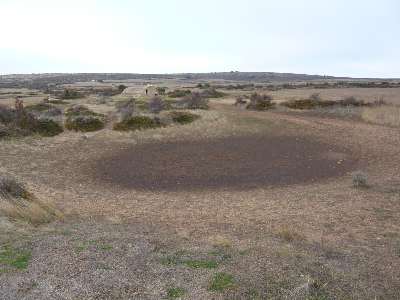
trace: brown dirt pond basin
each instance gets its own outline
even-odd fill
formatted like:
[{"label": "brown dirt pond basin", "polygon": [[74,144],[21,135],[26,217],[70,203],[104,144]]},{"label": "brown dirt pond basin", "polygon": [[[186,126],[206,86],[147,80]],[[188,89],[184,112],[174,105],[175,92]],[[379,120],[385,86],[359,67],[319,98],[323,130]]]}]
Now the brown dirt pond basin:
[{"label": "brown dirt pond basin", "polygon": [[99,183],[115,185],[128,189],[162,191],[221,189],[226,188],[243,190],[323,181],[333,177],[344,176],[347,172],[354,171],[357,165],[357,159],[347,150],[311,139],[289,136],[252,135],[196,141],[162,142],[131,146],[101,157],[88,168],[89,176]]}]

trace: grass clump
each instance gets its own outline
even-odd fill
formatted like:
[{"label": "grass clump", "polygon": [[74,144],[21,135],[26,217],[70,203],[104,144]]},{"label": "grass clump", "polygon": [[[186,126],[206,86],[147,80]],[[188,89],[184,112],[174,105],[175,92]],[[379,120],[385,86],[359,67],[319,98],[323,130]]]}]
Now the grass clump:
[{"label": "grass clump", "polygon": [[169,115],[172,119],[173,122],[180,124],[188,124],[200,118],[201,118],[201,116],[182,111],[173,111],[169,113]]},{"label": "grass clump", "polygon": [[207,289],[210,290],[219,291],[223,291],[228,289],[232,289],[234,286],[233,280],[233,276],[223,272],[219,272],[221,273],[216,273],[214,277],[214,280],[210,282],[207,286]]},{"label": "grass clump", "polygon": [[160,119],[156,118],[151,118],[147,116],[137,116],[126,119],[121,120],[123,121],[118,122],[113,125],[113,129],[117,131],[134,131],[139,130],[152,129],[160,127],[164,127],[167,126],[163,123],[162,123]]},{"label": "grass clump", "polygon": [[179,298],[185,296],[187,293],[187,289],[183,288],[175,287],[172,285],[167,285],[166,297],[165,295],[164,299],[166,299]]},{"label": "grass clump", "polygon": [[377,106],[379,107],[366,108],[363,110],[362,115],[361,114],[363,120],[374,124],[393,126],[400,126],[400,107],[398,106]]},{"label": "grass clump", "polygon": [[292,230],[282,229],[277,232],[278,237],[283,241],[287,242],[291,242],[297,240],[303,240],[305,239],[304,235],[303,235]]},{"label": "grass clump", "polygon": [[20,219],[31,223],[37,225],[50,222],[56,218],[63,220],[64,218],[60,212],[55,210],[50,204],[40,200],[31,193],[22,185],[13,179],[0,179],[0,214],[13,219]]},{"label": "grass clump", "polygon": [[363,187],[367,187],[367,175],[365,172],[361,171],[356,171],[351,174],[351,181],[354,186],[359,188]]}]

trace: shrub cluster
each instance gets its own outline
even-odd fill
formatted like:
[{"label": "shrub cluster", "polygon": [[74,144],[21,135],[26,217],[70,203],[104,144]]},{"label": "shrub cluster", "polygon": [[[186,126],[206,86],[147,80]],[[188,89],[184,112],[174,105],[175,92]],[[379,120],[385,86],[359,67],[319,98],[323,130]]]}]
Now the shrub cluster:
[{"label": "shrub cluster", "polygon": [[151,101],[147,103],[148,108],[149,112],[156,114],[160,113],[160,112],[166,108],[166,104],[162,101],[162,99],[157,96],[155,96]]},{"label": "shrub cluster", "polygon": [[298,109],[305,109],[322,108],[331,107],[350,106],[357,107],[366,106],[370,106],[370,104],[369,103],[365,103],[362,100],[358,101],[353,97],[351,98],[347,98],[343,100],[338,101],[326,100],[315,100],[311,99],[297,100],[290,100],[282,103],[281,105],[289,108]]},{"label": "shrub cluster", "polygon": [[85,96],[83,95],[77,91],[73,90],[65,89],[63,92],[58,95],[60,99],[77,99],[82,98]]},{"label": "shrub cluster", "polygon": [[168,93],[168,97],[173,98],[181,98],[189,94],[191,94],[191,90],[184,90],[176,89],[172,92],[170,92]]},{"label": "shrub cluster", "polygon": [[105,117],[103,114],[99,114],[92,111],[85,106],[79,105],[69,109],[66,114],[68,118],[66,119],[65,127],[69,130],[73,130],[83,132],[90,132],[100,130],[105,127],[104,121]]},{"label": "shrub cluster", "polygon": [[202,91],[201,96],[205,98],[220,98],[225,96],[227,94],[220,92],[216,91],[216,89],[214,88],[210,88]]},{"label": "shrub cluster", "polygon": [[151,118],[147,116],[136,116],[134,117],[128,118],[116,123],[113,125],[113,129],[119,131],[132,131],[148,129],[152,129],[160,127],[165,127],[166,125],[158,118]]},{"label": "shrub cluster", "polygon": [[209,109],[208,104],[207,106],[208,102],[200,93],[196,92],[190,95],[187,95],[173,105],[174,107],[178,108],[199,109]]},{"label": "shrub cluster", "polygon": [[[16,98],[15,103],[15,109],[7,108],[9,107],[0,104],[0,137],[24,135],[25,136],[30,134],[35,133],[39,134],[43,136],[53,136],[58,134],[63,131],[62,127],[58,123],[48,119],[37,119],[32,112],[33,108],[29,109],[24,108],[23,104],[23,100]],[[39,105],[40,109],[48,106]],[[42,111],[46,112],[47,110]]]},{"label": "shrub cluster", "polygon": [[263,94],[265,95],[260,95],[257,93],[252,93],[250,97],[250,101],[251,102],[246,105],[246,109],[261,111],[267,110],[274,109],[276,104],[272,102],[273,98],[271,95]]},{"label": "shrub cluster", "polygon": [[180,111],[173,111],[169,113],[169,115],[172,119],[173,122],[181,124],[187,124],[192,122],[200,118],[200,116],[195,114],[192,114],[188,112]]},{"label": "shrub cluster", "polygon": [[247,101],[242,98],[244,97],[239,96],[235,98],[236,103],[235,101],[234,106],[236,106],[245,107],[247,103]]}]

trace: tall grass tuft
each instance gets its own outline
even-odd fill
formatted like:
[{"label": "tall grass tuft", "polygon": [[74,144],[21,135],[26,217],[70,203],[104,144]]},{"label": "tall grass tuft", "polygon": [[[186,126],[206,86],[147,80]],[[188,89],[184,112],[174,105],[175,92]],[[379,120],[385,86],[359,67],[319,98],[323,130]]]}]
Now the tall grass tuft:
[{"label": "tall grass tuft", "polygon": [[398,106],[377,106],[379,107],[366,108],[363,110],[362,115],[363,120],[374,124],[394,126],[400,126],[400,107]]},{"label": "tall grass tuft", "polygon": [[367,180],[368,178],[366,173],[362,171],[356,171],[351,174],[351,180],[352,184],[356,187],[367,187]]},{"label": "tall grass tuft", "polygon": [[51,205],[51,203],[41,200],[36,197],[31,193],[27,191],[25,187],[13,179],[0,179],[0,215],[2,215],[14,219],[20,219],[31,223],[37,225],[50,222],[55,219],[64,220],[64,216]]}]

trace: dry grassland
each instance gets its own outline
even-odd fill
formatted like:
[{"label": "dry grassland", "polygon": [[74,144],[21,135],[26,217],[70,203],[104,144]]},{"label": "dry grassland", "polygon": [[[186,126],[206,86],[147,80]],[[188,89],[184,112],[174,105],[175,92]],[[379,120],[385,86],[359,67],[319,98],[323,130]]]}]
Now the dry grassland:
[{"label": "dry grassland", "polygon": [[[9,219],[3,215],[0,219],[0,299],[308,299],[397,299],[400,285],[400,156],[400,128],[372,124],[357,120],[329,117],[317,114],[279,110],[272,112],[254,112],[232,107],[233,99],[211,100],[211,109],[191,111],[203,117],[193,123],[137,132],[115,132],[110,125],[100,131],[85,133],[66,132],[51,138],[28,137],[0,141],[0,176],[15,178],[39,199],[62,212],[65,220],[58,220],[36,227],[25,221]],[[295,184],[236,189],[229,188],[173,191],[129,189],[96,179],[93,164],[99,165],[114,154],[127,150],[135,152],[135,145],[145,147],[151,153],[151,145],[179,141],[208,143],[223,137],[249,136],[254,135],[286,136],[310,141],[310,147],[322,144],[331,149],[320,153],[317,159],[331,162],[329,168],[333,170],[350,159],[357,163],[347,173],[335,174],[327,179]],[[375,91],[368,89],[344,90],[319,90],[323,99],[340,99],[348,93],[369,101],[376,100],[384,95],[386,101],[400,101],[391,89]],[[77,100],[74,104],[85,100],[96,112],[109,113],[109,122],[113,121],[115,97],[106,105],[95,105],[95,99]],[[350,172],[360,170],[368,173],[368,188],[355,188],[350,182]],[[277,99],[303,98],[315,91],[291,90],[271,93]],[[217,156],[221,160],[230,155],[228,151]],[[293,174],[296,168],[307,168],[307,165],[293,165]],[[266,150],[265,159],[258,164],[265,164],[270,154]],[[177,161],[187,159],[176,152]],[[369,114],[373,109],[364,110],[363,116]],[[283,161],[276,165],[278,169],[287,162]],[[251,148],[245,155],[251,157]]]}]

